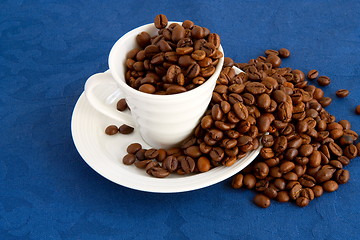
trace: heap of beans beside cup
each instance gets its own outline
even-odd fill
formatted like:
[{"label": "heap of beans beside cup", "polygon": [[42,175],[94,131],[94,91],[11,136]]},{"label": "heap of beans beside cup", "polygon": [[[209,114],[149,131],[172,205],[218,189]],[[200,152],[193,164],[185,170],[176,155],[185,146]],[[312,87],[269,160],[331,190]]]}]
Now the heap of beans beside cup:
[{"label": "heap of beans beside cup", "polygon": [[193,89],[202,84],[215,72],[215,67],[224,54],[219,50],[220,44],[220,38],[218,34],[210,32],[207,28],[196,25],[191,20],[186,20],[181,24],[173,23],[168,26],[168,21],[165,15],[160,14],[155,17],[154,23],[156,28],[159,29],[158,35],[151,36],[146,32],[141,32],[136,38],[139,47],[132,50],[128,53],[126,63],[127,69],[125,77],[128,85],[142,92],[153,94],[174,94],[184,92]]},{"label": "heap of beans beside cup", "polygon": [[[326,86],[331,82],[328,76],[319,76],[317,70],[312,70],[306,75],[300,70],[288,68],[281,68],[282,58],[290,57],[290,50],[284,49],[277,50],[266,50],[264,55],[245,63],[234,63],[232,59],[226,57],[209,106],[193,134],[176,148],[166,149],[143,149],[140,143],[133,143],[128,146],[127,153],[122,160],[124,164],[144,169],[150,176],[162,178],[172,174],[185,174],[206,172],[217,166],[230,166],[250,152],[262,145],[259,156],[247,167],[233,178],[231,186],[235,189],[244,188],[256,190],[257,194],[253,200],[256,205],[265,208],[269,206],[272,199],[281,202],[294,201],[300,208],[308,205],[310,201],[326,192],[336,191],[341,184],[347,183],[350,177],[349,171],[344,169],[360,152],[360,143],[355,143],[359,135],[352,130],[350,122],[346,120],[336,121],[335,117],[326,111],[325,107],[331,104],[332,99],[324,96],[322,89],[309,85],[307,80],[316,80],[320,86]],[[137,80],[139,84],[132,86],[141,91],[140,87],[149,83],[156,90],[144,92],[158,94],[174,94],[180,92],[168,91],[169,87],[175,86],[190,90],[199,84],[194,83],[195,78],[189,78],[189,73],[195,63],[199,65],[199,60],[185,67],[180,59],[182,55],[192,58],[192,54],[184,55],[178,53],[179,46],[174,45],[171,52],[178,57],[173,66],[180,68],[184,84],[180,84],[175,77],[169,82],[169,68],[161,73],[156,71],[156,64],[151,63],[153,58],[144,60],[143,65],[148,60],[149,65],[139,77],[132,76],[127,78],[129,84]],[[163,39],[158,41],[173,41],[171,35],[176,28],[165,28],[167,21],[165,15],[158,15],[155,19],[155,24]],[[183,27],[192,41],[194,24],[188,20],[183,23]],[[150,82],[142,82],[150,73],[154,75],[153,68],[159,77]],[[127,108],[126,102],[123,98],[117,105],[117,110],[122,111]],[[341,89],[335,94],[339,97],[347,97],[349,90]],[[140,46],[146,49],[157,38],[153,38],[142,45],[137,38]],[[243,70],[241,74],[235,74],[233,65]],[[206,34],[200,39],[203,42],[209,40],[210,35]],[[204,51],[209,61],[216,62],[216,58],[210,56]],[[197,76],[206,79],[200,72]],[[129,70],[127,74],[132,74],[135,70]],[[166,69],[164,62],[161,67]],[[165,56],[166,52],[159,52]],[[166,33],[171,36],[166,38]]]}]

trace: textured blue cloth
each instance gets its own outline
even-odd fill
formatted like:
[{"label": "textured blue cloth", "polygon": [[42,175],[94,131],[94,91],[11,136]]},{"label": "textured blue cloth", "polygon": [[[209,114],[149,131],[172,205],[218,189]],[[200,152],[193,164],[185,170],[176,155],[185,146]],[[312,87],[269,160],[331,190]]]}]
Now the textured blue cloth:
[{"label": "textured blue cloth", "polygon": [[[359,239],[360,159],[353,160],[347,168],[351,173],[351,181],[347,184],[340,186],[339,190],[315,200],[306,208],[299,208],[293,204],[273,202],[271,207],[261,210],[251,202],[255,192],[244,190],[233,191],[228,180],[200,190],[176,194],[153,194],[132,190],[115,184],[100,176],[82,160],[73,143],[70,130],[70,121],[73,108],[82,91],[86,79],[93,74],[107,70],[107,54],[117,39],[133,28],[151,22],[156,14],[164,13],[172,20],[182,21],[189,19],[220,34],[226,55],[241,63],[262,54],[264,50],[286,47],[291,50],[291,57],[283,61],[283,65],[307,71],[315,69],[333,80],[330,86],[323,88],[326,95],[335,98],[328,111],[339,119],[347,119],[352,122],[354,131],[360,132],[360,116],[354,115],[354,107],[360,103],[360,1],[354,1],[180,1],[84,1],[42,1],[2,0],[0,4],[0,119],[0,239],[8,240],[17,239]],[[351,93],[348,98],[340,99],[335,97],[335,91],[341,88],[350,89]]]}]

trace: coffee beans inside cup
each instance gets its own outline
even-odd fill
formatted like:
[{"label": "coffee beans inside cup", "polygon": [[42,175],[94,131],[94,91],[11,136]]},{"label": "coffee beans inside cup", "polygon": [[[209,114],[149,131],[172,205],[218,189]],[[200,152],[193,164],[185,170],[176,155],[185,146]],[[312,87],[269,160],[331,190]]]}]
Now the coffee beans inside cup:
[{"label": "coffee beans inside cup", "polygon": [[214,74],[216,66],[223,54],[219,49],[220,45],[220,36],[215,33],[211,33],[209,29],[194,24],[194,22],[187,20],[181,24],[173,23],[168,26],[168,21],[166,15],[160,14],[155,17],[154,22],[155,27],[159,29],[157,35],[153,36],[146,32],[143,32],[137,35],[136,40],[138,47],[132,50],[127,54],[125,79],[128,85],[142,92],[161,95],[182,93],[191,90],[204,83],[210,77]]}]

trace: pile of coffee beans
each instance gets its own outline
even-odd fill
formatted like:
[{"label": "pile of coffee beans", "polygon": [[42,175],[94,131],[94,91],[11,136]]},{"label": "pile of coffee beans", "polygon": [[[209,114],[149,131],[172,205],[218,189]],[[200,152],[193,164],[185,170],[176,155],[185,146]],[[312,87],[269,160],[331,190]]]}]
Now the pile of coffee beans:
[{"label": "pile of coffee beans", "polygon": [[[348,182],[350,177],[349,171],[343,168],[354,158],[360,154],[360,143],[354,143],[358,138],[358,134],[352,130],[350,122],[346,120],[336,121],[335,117],[327,112],[324,108],[330,104],[332,100],[324,96],[324,92],[319,88],[309,85],[302,71],[288,68],[280,68],[277,51],[271,50],[266,50],[267,57],[261,56],[244,64],[235,64],[247,73],[249,79],[245,85],[264,85],[266,89],[263,93],[257,93],[253,94],[259,114],[256,118],[259,131],[265,115],[271,114],[271,120],[262,131],[270,133],[260,138],[263,146],[257,159],[233,178],[232,185],[234,189],[242,188],[253,189],[258,192],[253,201],[257,206],[265,208],[270,206],[271,199],[281,202],[293,201],[300,207],[307,206],[311,200],[322,195],[324,191],[329,192],[337,191],[339,185]],[[330,82],[330,77],[322,76],[317,78],[318,74],[317,70],[312,70],[306,75],[309,80],[317,79],[319,86],[327,86]],[[274,110],[269,112],[264,108],[261,99],[269,99]],[[271,87],[263,81],[270,78],[275,80],[276,84]],[[340,98],[348,95],[348,90],[341,90],[337,94]],[[269,95],[264,98],[263,94]]]},{"label": "pile of coffee beans", "polygon": [[215,33],[211,33],[209,29],[196,25],[191,20],[186,20],[181,24],[173,23],[168,26],[168,21],[165,15],[160,14],[155,17],[154,24],[158,31],[158,35],[151,36],[146,32],[142,32],[135,37],[139,47],[132,50],[127,54],[126,66],[127,68],[125,77],[128,85],[142,92],[161,95],[181,93],[193,89],[202,84],[215,72],[215,67],[224,54],[219,50],[220,44],[220,39],[219,35]]}]

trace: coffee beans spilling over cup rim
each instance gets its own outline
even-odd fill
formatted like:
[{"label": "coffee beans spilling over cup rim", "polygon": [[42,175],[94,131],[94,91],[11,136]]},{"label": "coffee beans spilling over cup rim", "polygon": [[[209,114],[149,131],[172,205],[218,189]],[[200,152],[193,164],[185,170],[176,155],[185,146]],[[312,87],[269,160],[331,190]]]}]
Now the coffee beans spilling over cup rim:
[{"label": "coffee beans spilling over cup rim", "polygon": [[195,88],[203,83],[214,74],[218,61],[223,57],[223,53],[219,50],[220,44],[220,36],[215,33],[211,33],[209,29],[196,25],[191,20],[186,20],[181,24],[173,23],[168,26],[168,21],[166,15],[160,14],[154,18],[154,24],[158,31],[158,35],[151,36],[146,32],[142,32],[136,36],[136,40],[139,47],[132,50],[127,54],[125,79],[128,85],[135,89],[145,93],[162,95],[182,93]]}]

